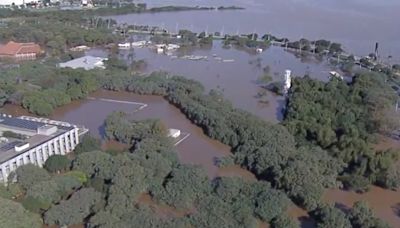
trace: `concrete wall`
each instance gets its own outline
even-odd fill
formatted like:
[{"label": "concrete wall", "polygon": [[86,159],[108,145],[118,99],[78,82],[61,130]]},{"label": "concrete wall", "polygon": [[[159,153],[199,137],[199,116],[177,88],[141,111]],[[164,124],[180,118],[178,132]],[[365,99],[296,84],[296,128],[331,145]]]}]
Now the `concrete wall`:
[{"label": "concrete wall", "polygon": [[52,155],[59,154],[64,155],[73,151],[76,146],[79,142],[78,128],[73,129],[55,138],[40,145],[30,149],[24,153],[21,154],[1,164],[0,165],[0,182],[7,183],[7,178],[11,172],[15,171],[19,166],[27,164],[34,164],[38,166],[42,167],[47,159]]}]

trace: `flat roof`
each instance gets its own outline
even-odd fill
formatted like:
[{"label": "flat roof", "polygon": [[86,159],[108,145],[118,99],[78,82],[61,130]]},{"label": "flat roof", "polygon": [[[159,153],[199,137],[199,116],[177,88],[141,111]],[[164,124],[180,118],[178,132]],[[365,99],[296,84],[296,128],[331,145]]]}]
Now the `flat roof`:
[{"label": "flat roof", "polygon": [[5,117],[0,116],[0,125],[2,125],[19,128],[28,130],[32,130],[36,131],[38,128],[47,125],[44,123],[38,122],[21,119],[13,117]]},{"label": "flat roof", "polygon": [[86,70],[89,70],[97,68],[103,69],[105,68],[104,65],[103,61],[108,59],[104,58],[91,56],[85,56],[71,60],[67,62],[61,63],[60,62],[59,67],[64,68],[70,68],[75,69],[82,68]]},{"label": "flat roof", "polygon": [[[5,162],[31,149],[49,141],[56,137],[69,131],[75,128],[74,126],[66,127],[68,126],[61,126],[53,124],[48,124],[35,121],[31,120],[21,119],[17,117],[3,116],[0,115],[0,126],[4,129],[11,131],[11,132],[16,129],[26,131],[31,133],[36,132],[38,128],[43,128],[57,126],[57,131],[50,135],[42,135],[36,133],[30,136],[25,139],[21,139],[6,137],[2,137],[3,142],[0,145],[0,164]],[[16,152],[15,146],[23,145],[29,143],[29,147],[21,151]]]}]

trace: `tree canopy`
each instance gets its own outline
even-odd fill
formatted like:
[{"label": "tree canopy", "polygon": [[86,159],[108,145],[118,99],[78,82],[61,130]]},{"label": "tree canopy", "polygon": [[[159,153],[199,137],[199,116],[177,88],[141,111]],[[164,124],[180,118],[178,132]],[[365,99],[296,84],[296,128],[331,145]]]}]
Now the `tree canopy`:
[{"label": "tree canopy", "polygon": [[[394,113],[395,93],[386,82],[386,75],[371,73],[360,73],[354,77],[353,83],[348,84],[343,81],[333,79],[327,83],[320,82],[309,78],[295,79],[289,97],[288,107],[285,116],[284,125],[293,133],[300,144],[315,144],[328,151],[330,155],[346,163],[346,168],[342,179],[348,187],[360,190],[370,183],[376,183],[381,176],[389,177],[388,172],[397,159],[397,151],[376,151],[371,147],[377,133],[388,134],[399,126],[397,121],[390,117]],[[387,183],[393,186],[393,182]],[[354,183],[359,183],[357,187]]]}]

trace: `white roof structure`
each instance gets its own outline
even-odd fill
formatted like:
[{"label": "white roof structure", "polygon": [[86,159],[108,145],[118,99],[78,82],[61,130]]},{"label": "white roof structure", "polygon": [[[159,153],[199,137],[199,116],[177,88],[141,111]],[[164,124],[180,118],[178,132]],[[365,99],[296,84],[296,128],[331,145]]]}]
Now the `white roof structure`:
[{"label": "white roof structure", "polygon": [[64,68],[70,68],[75,69],[82,68],[86,70],[91,70],[96,68],[105,69],[104,62],[108,58],[104,58],[89,56],[85,56],[80,58],[79,58],[68,61],[69,62],[61,63],[60,62],[59,67]]},{"label": "white roof structure", "polygon": [[24,5],[30,3],[36,3],[39,1],[37,0],[0,0],[0,5],[5,6],[9,6],[13,5],[13,4],[17,6]]},{"label": "white roof structure", "polygon": [[169,129],[168,132],[167,136],[170,137],[174,138],[178,138],[180,136],[181,132],[179,129]]},{"label": "white roof structure", "polygon": [[10,5],[14,4],[17,5],[21,5],[25,4],[25,1],[23,0],[0,0],[0,5]]}]

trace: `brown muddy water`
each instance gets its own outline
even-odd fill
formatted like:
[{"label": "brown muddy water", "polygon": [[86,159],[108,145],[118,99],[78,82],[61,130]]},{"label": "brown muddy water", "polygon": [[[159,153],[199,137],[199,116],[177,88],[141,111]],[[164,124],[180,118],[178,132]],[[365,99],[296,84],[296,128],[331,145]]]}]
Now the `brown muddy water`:
[{"label": "brown muddy water", "polygon": [[160,216],[162,218],[172,218],[170,217],[176,218],[180,218],[185,216],[194,212],[194,210],[185,210],[185,211],[174,208],[167,205],[161,205],[154,201],[150,195],[146,193],[142,193],[137,199],[136,202],[141,205],[145,205],[149,207],[154,211],[156,215]]},{"label": "brown muddy water", "polygon": [[[129,65],[132,56],[134,60],[144,59],[148,65],[143,73],[148,73],[156,71],[165,71],[175,75],[181,75],[187,78],[196,80],[202,83],[207,90],[213,89],[223,93],[225,98],[232,102],[235,107],[248,111],[256,115],[265,120],[276,123],[283,119],[282,111],[285,105],[285,100],[282,96],[278,96],[264,88],[266,84],[258,80],[265,74],[271,75],[273,81],[284,81],[283,73],[287,69],[291,69],[293,77],[301,77],[307,74],[312,78],[323,81],[328,81],[330,76],[329,72],[333,70],[340,71],[327,63],[325,59],[317,59],[312,56],[297,57],[294,53],[289,53],[282,48],[273,46],[258,54],[234,48],[225,49],[220,41],[215,41],[212,47],[187,49],[176,51],[170,56],[162,54],[158,54],[153,50],[149,48],[137,48],[130,50],[119,50],[119,58],[126,60]],[[178,58],[184,55],[190,55],[207,56],[207,61],[195,61]],[[98,49],[92,49],[85,54],[96,56],[104,57],[108,54],[106,50]],[[232,60],[235,62],[224,62],[220,59],[228,60]],[[263,70],[267,67],[267,71]]]},{"label": "brown muddy water", "polygon": [[[231,166],[220,169],[215,166],[215,158],[230,155],[230,147],[209,138],[203,133],[202,129],[191,123],[178,109],[171,105],[161,97],[155,96],[143,96],[125,92],[114,92],[101,90],[90,95],[96,99],[88,99],[80,101],[75,101],[70,104],[57,109],[51,118],[84,125],[90,129],[92,135],[101,138],[105,135],[103,126],[106,116],[114,111],[134,112],[138,107],[137,105],[98,100],[103,98],[127,101],[139,102],[148,104],[148,106],[140,111],[134,113],[133,116],[139,120],[151,118],[157,118],[162,120],[167,127],[172,128],[177,128],[183,131],[191,134],[187,139],[177,146],[178,157],[184,164],[193,164],[202,166],[207,172],[211,179],[218,176],[241,177],[249,181],[254,181],[257,179],[252,174],[238,166]],[[373,186],[369,192],[360,194],[337,189],[327,190],[324,195],[323,201],[334,204],[338,207],[344,209],[352,206],[354,202],[361,200],[366,201],[370,206],[378,217],[382,218],[394,227],[400,227],[400,192],[396,191],[386,190]],[[289,215],[298,219],[303,227],[314,227],[315,225],[308,215],[306,211],[294,205],[288,209]],[[12,105],[6,105],[3,111],[9,114],[16,115],[30,115],[27,111],[18,106]],[[127,148],[122,144],[112,141],[102,146],[114,150],[123,150]],[[385,139],[382,144],[378,145],[379,148],[385,149],[391,146],[396,148],[400,147],[398,142]]]},{"label": "brown muddy water", "polygon": [[[88,99],[74,102],[56,109],[51,118],[85,126],[89,129],[91,134],[96,137],[100,138],[104,138],[104,121],[108,115],[114,111],[123,111],[129,113],[133,113],[133,118],[138,120],[151,119],[160,119],[169,128],[176,128],[191,135],[177,146],[178,157],[183,163],[188,164],[201,165],[207,172],[211,179],[218,175],[218,168],[215,164],[215,158],[225,156],[230,154],[230,147],[209,138],[203,133],[202,129],[193,124],[175,107],[159,96],[143,96],[125,92],[116,92],[100,90],[90,95],[93,99]],[[8,105],[4,108],[8,114],[15,115],[30,115],[27,111],[18,106]],[[149,106],[137,112],[134,111],[140,106],[130,104],[99,100],[101,98],[144,103]],[[119,150],[124,149],[123,145],[112,140],[104,145],[105,148]]]},{"label": "brown muddy water", "polygon": [[355,202],[360,201],[364,201],[368,203],[368,204],[375,214],[377,216],[387,222],[393,227],[400,227],[400,194],[399,190],[395,191],[387,190],[380,188],[381,187],[372,186],[368,193],[358,194],[354,192],[345,191],[336,189],[328,190],[325,193],[323,200],[326,202],[333,204],[337,207],[345,210],[352,207]]}]

